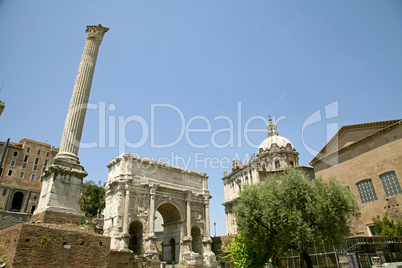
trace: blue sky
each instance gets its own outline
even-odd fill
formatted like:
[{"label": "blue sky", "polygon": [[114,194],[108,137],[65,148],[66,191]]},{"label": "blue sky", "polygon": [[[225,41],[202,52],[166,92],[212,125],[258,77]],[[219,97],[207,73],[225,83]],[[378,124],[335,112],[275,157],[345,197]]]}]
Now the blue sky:
[{"label": "blue sky", "polygon": [[[79,153],[80,161],[89,173],[88,179],[105,182],[107,178],[107,164],[123,151],[167,162],[177,159],[183,159],[179,164],[208,174],[211,196],[211,235],[216,221],[218,235],[226,234],[223,200],[223,187],[221,179],[224,170],[231,170],[229,161],[238,156],[242,161],[250,153],[256,153],[258,144],[266,138],[265,122],[270,114],[278,123],[279,134],[289,139],[300,154],[300,165],[307,165],[315,155],[311,152],[320,150],[334,131],[344,125],[402,118],[402,1],[270,1],[266,0],[240,1],[236,0],[204,1],[2,1],[0,3],[0,83],[3,87],[0,98],[7,105],[0,119],[0,141],[10,137],[13,142],[28,138],[59,146],[65,119],[86,37],[86,25],[102,25],[110,28],[100,48],[90,98],[93,109],[87,112],[82,141],[86,144],[97,142],[93,148],[81,148]],[[308,120],[312,114],[321,116],[321,120]],[[259,129],[245,134],[244,129]]]}]

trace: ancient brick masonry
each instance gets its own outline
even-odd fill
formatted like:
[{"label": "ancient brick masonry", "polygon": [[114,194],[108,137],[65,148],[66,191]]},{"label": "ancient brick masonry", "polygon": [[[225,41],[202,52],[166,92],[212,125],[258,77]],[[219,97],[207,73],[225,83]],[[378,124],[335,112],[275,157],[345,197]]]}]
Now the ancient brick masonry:
[{"label": "ancient brick masonry", "polygon": [[0,232],[0,244],[4,245],[8,250],[8,265],[12,267],[104,267],[109,267],[109,258],[110,238],[94,234],[77,226],[69,225],[37,224],[21,224]]}]

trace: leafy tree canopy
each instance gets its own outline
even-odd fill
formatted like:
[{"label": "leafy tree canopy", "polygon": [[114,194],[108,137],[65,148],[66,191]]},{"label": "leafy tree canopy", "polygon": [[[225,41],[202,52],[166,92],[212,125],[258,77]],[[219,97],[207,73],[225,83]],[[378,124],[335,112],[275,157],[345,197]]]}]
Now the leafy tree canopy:
[{"label": "leafy tree canopy", "polygon": [[402,236],[402,222],[399,218],[395,223],[393,219],[388,219],[388,213],[387,213],[383,216],[382,220],[378,214],[377,216],[372,218],[373,222],[374,222],[374,226],[376,230],[376,236]]},{"label": "leafy tree canopy", "polygon": [[272,241],[267,241],[271,238],[265,237],[266,240],[261,241],[257,244],[252,244],[252,239],[246,239],[244,235],[239,234],[231,238],[231,239],[228,245],[224,250],[227,254],[227,255],[234,264],[235,268],[259,267],[263,267],[266,262],[272,257],[272,248],[269,247],[273,245]]},{"label": "leafy tree canopy", "polygon": [[[334,178],[324,181],[320,178],[311,180],[308,176],[301,174],[296,168],[288,168],[281,176],[269,176],[263,184],[255,185],[246,185],[240,193],[239,203],[233,209],[235,214],[238,231],[245,246],[265,258],[264,264],[274,255],[280,257],[291,249],[298,251],[305,260],[309,268],[313,266],[307,251],[316,242],[329,241],[336,246],[340,246],[351,231],[350,225],[353,215],[358,214],[358,206],[354,197],[347,188],[339,184]],[[249,256],[253,255],[249,253],[245,257],[247,263],[251,263]],[[254,266],[250,265],[245,267],[262,267],[263,265]]]},{"label": "leafy tree canopy", "polygon": [[96,217],[99,212],[104,209],[105,205],[105,189],[101,186],[101,182],[99,180],[98,186],[94,181],[88,180],[82,184],[82,191],[79,204],[81,211],[85,212],[85,216],[90,217]]}]

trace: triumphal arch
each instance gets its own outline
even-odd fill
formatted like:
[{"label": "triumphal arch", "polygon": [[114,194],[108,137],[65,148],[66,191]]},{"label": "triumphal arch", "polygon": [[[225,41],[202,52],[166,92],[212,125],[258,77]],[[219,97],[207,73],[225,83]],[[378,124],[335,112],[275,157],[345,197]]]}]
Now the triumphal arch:
[{"label": "triumphal arch", "polygon": [[[168,263],[177,263],[189,265],[208,267],[214,267],[215,256],[211,249],[211,245],[209,217],[209,203],[210,197],[207,182],[208,176],[204,173],[175,166],[130,154],[122,154],[108,164],[109,171],[106,186],[106,206],[104,212],[104,234],[111,237],[111,250],[131,250],[138,256],[150,258],[157,258]],[[163,217],[163,235],[157,237],[155,230],[156,210]]]}]

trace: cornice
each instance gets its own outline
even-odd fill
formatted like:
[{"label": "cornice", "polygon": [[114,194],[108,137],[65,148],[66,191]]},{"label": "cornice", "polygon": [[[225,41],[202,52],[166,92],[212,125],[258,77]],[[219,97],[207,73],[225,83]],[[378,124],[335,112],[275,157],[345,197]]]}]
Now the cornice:
[{"label": "cornice", "polygon": [[184,173],[186,173],[203,177],[208,179],[209,178],[207,174],[205,173],[189,169],[184,168],[177,166],[154,160],[126,153],[122,153],[119,157],[114,158],[107,166],[109,168],[119,162],[123,160],[128,161],[134,161],[152,165],[156,166],[173,170],[177,172]]},{"label": "cornice", "polygon": [[[309,165],[313,166],[319,162],[321,162],[325,159],[329,159],[336,155],[343,153],[348,150],[364,143],[376,137],[393,129],[402,125],[402,119],[394,120],[376,122],[345,126],[341,128],[338,132],[324,147],[310,162]],[[355,142],[336,151],[328,155],[325,155],[326,149],[340,137],[346,130],[367,127],[386,125],[387,123],[387,127],[381,129],[376,132],[365,137]]]}]

